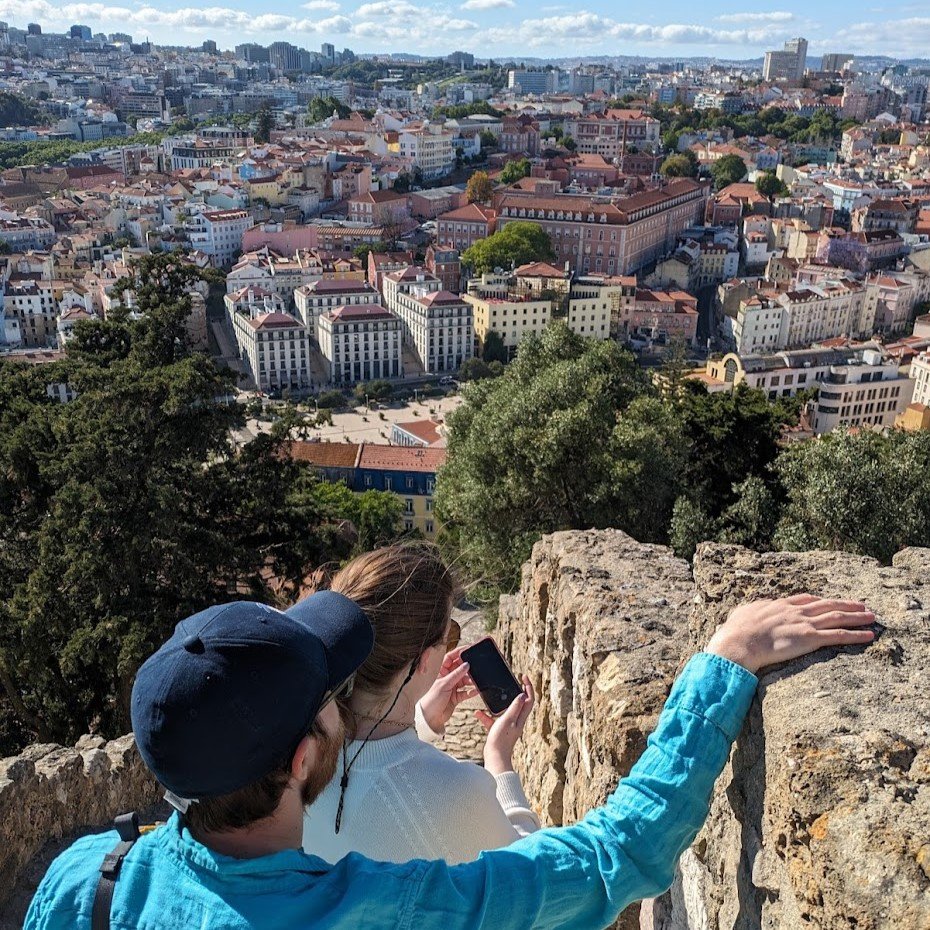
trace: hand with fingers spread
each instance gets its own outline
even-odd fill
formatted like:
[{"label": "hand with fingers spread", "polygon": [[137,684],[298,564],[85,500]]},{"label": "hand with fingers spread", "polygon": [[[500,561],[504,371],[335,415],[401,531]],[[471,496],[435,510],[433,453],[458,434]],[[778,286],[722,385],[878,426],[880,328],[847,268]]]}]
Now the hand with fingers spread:
[{"label": "hand with fingers spread", "polygon": [[454,649],[446,654],[436,680],[419,702],[420,710],[426,722],[435,733],[441,734],[458,705],[469,698],[475,697],[478,693],[468,673],[468,663],[462,661],[461,656],[464,646]]},{"label": "hand with fingers spread", "polygon": [[736,662],[754,673],[763,667],[796,658],[828,646],[869,644],[876,634],[869,627],[875,622],[875,615],[862,602],[822,598],[804,593],[777,600],[760,600],[744,604],[734,609],[726,621],[714,634],[705,650]]},{"label": "hand with fingers spread", "polygon": [[475,716],[488,732],[484,753],[485,768],[494,776],[513,771],[512,757],[515,746],[523,734],[526,722],[535,703],[535,693],[529,677],[522,675],[523,691],[499,717],[495,718],[485,711],[480,710],[475,712]]}]

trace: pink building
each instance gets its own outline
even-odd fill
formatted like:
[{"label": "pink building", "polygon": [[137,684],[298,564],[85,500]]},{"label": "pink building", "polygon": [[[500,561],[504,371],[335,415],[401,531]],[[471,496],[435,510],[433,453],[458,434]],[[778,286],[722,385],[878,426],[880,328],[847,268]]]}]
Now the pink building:
[{"label": "pink building", "polygon": [[437,219],[437,241],[442,244],[451,246],[459,251],[463,251],[476,242],[489,236],[496,230],[497,213],[493,208],[473,203],[441,215]]},{"label": "pink building", "polygon": [[319,242],[317,227],[312,225],[306,226],[298,225],[292,221],[272,222],[256,225],[247,230],[243,235],[242,250],[248,252],[267,246],[275,251],[285,254],[292,254],[302,249],[317,249]]}]

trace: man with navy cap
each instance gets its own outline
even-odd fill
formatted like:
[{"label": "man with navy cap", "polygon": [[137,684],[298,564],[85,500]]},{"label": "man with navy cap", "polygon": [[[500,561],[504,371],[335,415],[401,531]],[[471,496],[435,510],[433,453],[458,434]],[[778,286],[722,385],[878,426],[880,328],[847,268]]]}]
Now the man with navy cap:
[{"label": "man with navy cap", "polygon": [[132,719],[139,751],[178,809],[166,824],[133,841],[123,830],[82,838],[55,860],[41,884],[25,921],[28,930],[226,928],[315,928],[319,930],[510,930],[562,926],[580,930],[606,927],[633,900],[658,894],[670,885],[677,856],[689,845],[706,817],[710,794],[754,695],[757,669],[828,646],[870,643],[874,615],[859,603],[798,595],[778,601],[759,601],[738,607],[678,677],[643,756],[605,804],[574,826],[542,830],[470,863],[451,867],[441,862],[375,863],[353,853],[333,866],[301,851],[303,810],[333,776],[343,733],[334,697],[349,690],[353,675],[372,649],[373,632],[362,610],[338,593],[316,593],[284,613],[255,603],[233,603],[202,612],[180,623],[172,637],[140,668],[132,694]]}]

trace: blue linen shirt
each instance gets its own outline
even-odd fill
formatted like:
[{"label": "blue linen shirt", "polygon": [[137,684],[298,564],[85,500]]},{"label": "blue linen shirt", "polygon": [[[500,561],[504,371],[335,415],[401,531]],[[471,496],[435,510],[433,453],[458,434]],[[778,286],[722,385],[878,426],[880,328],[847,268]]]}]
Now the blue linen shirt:
[{"label": "blue linen shirt", "polygon": [[[571,926],[575,930],[606,927],[632,901],[661,893],[671,884],[676,859],[690,844],[706,817],[711,792],[754,695],[756,678],[745,669],[717,656],[701,653],[691,659],[676,682],[642,756],[606,803],[572,826],[542,830],[504,848],[483,853],[476,861],[455,866],[419,860],[401,864],[378,863],[353,853],[334,865],[295,849],[253,859],[237,859],[212,852],[184,830],[177,816],[137,841],[124,862],[116,888],[110,917],[113,930],[308,928],[316,930],[520,930]],[[115,831],[81,838],[54,861],[38,889],[26,919],[26,930],[89,928],[101,861],[119,840]]]}]

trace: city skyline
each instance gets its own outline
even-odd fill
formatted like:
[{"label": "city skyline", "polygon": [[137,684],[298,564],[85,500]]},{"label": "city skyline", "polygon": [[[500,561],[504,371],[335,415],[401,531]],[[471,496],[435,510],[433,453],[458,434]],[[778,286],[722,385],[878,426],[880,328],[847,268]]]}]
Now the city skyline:
[{"label": "city skyline", "polygon": [[777,8],[748,12],[734,4],[721,4],[710,16],[696,16],[693,6],[675,0],[653,15],[622,17],[604,0],[591,0],[578,10],[565,3],[536,6],[517,0],[459,0],[453,3],[410,2],[406,0],[308,0],[294,9],[275,0],[236,0],[201,8],[169,0],[125,6],[114,3],[51,3],[47,0],[1,1],[0,16],[21,29],[31,20],[49,31],[61,31],[76,23],[89,25],[94,33],[126,32],[162,44],[198,44],[208,38],[229,49],[244,41],[270,42],[283,39],[314,49],[325,41],[366,53],[398,51],[441,55],[460,48],[482,57],[558,57],[611,55],[716,57],[733,60],[750,60],[796,36],[806,36],[811,57],[836,51],[903,58],[927,55],[930,48],[930,16],[920,16],[923,6],[905,3],[888,20],[879,8],[863,2],[841,4],[833,0],[818,6],[815,17],[801,2],[778,3]]}]

